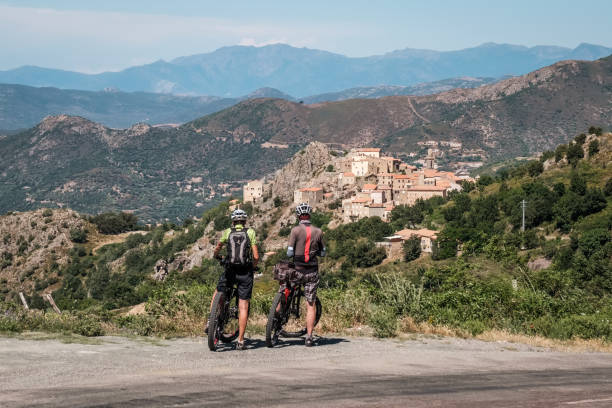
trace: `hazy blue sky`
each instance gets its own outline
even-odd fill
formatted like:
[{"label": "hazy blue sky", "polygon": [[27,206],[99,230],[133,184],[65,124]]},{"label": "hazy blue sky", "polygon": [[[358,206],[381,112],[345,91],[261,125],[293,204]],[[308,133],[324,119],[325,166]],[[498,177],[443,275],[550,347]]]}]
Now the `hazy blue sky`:
[{"label": "hazy blue sky", "polygon": [[0,0],[0,70],[25,65],[34,65],[90,72],[121,69],[133,65],[211,51],[222,46],[239,44],[260,45],[280,42],[302,47],[322,49],[351,56],[379,54],[402,48],[423,48],[441,50],[461,49],[489,42],[508,43],[526,45],[559,45],[573,48],[583,41],[612,47],[612,0],[516,0],[500,1],[488,0],[364,1],[360,0],[340,1],[255,1],[230,1],[176,0],[172,1],[118,0],[91,1],[81,0]]}]

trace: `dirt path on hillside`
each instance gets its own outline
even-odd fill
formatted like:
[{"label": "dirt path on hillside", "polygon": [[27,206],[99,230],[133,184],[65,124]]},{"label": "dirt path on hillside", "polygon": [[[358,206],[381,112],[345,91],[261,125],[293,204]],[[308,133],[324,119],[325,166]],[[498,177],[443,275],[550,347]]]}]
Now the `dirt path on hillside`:
[{"label": "dirt path on hillside", "polygon": [[427,123],[430,123],[431,121],[420,114],[418,113],[414,107],[410,98],[407,98],[408,104],[413,113],[422,120]]},{"label": "dirt path on hillside", "polygon": [[141,234],[143,235],[148,233],[148,231],[132,231],[114,235],[105,235],[99,234],[96,238],[92,251],[95,255],[98,249],[106,245],[122,242],[130,235],[135,234]]},{"label": "dirt path on hillside", "polygon": [[489,407],[608,406],[612,400],[612,354],[594,353],[560,353],[518,344],[455,339],[418,337],[409,341],[330,337],[318,339],[317,347],[305,348],[302,340],[293,340],[269,350],[261,338],[251,340],[247,352],[227,348],[214,353],[207,350],[204,338],[160,341],[105,337],[99,345],[65,344],[55,340],[35,341],[0,337],[0,407],[154,407],[173,406],[190,407],[263,406],[406,407],[445,406]]}]

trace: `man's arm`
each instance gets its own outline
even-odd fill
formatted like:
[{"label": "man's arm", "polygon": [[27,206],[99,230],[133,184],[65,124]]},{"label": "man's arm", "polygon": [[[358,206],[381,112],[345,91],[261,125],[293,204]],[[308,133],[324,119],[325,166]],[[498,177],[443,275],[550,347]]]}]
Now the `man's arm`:
[{"label": "man's arm", "polygon": [[225,229],[227,230],[224,230],[218,243],[214,251],[214,258],[218,258],[220,250],[221,250],[228,239],[230,231],[230,229]]},{"label": "man's arm", "polygon": [[253,267],[256,268],[258,264],[260,259],[257,245],[257,239],[256,234],[254,229],[250,228],[248,229],[247,230],[247,235],[251,244],[251,249],[253,257]]},{"label": "man's arm", "polygon": [[295,252],[295,246],[297,237],[296,230],[294,227],[291,231],[288,244],[287,253],[287,257],[291,258],[294,256]]},{"label": "man's arm", "polygon": [[215,246],[214,254],[214,258],[218,258],[219,257],[219,253],[222,248],[223,248],[224,244],[223,242],[219,241],[216,247]]},{"label": "man's arm", "polygon": [[256,268],[259,262],[260,256],[259,258],[258,248],[256,244],[254,244],[252,245],[253,263],[253,268]]},{"label": "man's arm", "polygon": [[326,248],[324,243],[323,234],[324,233],[321,233],[319,241],[319,246],[320,250],[319,255],[321,257],[325,257],[326,255]]}]

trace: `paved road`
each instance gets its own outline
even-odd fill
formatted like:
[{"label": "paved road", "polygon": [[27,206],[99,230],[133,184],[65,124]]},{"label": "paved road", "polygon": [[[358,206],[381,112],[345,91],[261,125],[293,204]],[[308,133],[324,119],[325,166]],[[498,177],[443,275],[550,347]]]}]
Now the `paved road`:
[{"label": "paved road", "polygon": [[65,344],[55,340],[36,341],[0,338],[0,407],[200,407],[253,406],[257,407],[286,406],[309,407],[429,407],[433,406],[484,407],[612,407],[612,354],[592,353],[562,353],[508,343],[489,343],[472,340],[418,338],[409,341],[379,340],[360,338],[321,338],[317,347],[307,349],[296,340],[274,349],[266,349],[261,339],[253,340],[248,351],[223,350],[215,353],[208,352],[203,339],[181,339],[154,343],[123,338],[105,337],[99,345]]}]

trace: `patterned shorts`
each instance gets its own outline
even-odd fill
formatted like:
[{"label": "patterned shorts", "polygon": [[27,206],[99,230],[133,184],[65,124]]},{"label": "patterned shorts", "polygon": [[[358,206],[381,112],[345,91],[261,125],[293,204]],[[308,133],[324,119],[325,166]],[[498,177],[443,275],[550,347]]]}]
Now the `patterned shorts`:
[{"label": "patterned shorts", "polygon": [[[301,268],[296,265],[296,269],[297,275],[296,279],[292,282],[294,285],[298,283],[302,284],[304,288],[304,295],[306,299],[309,303],[314,303],[316,298],[317,290],[319,284],[319,280],[318,269],[306,268]],[[287,287],[286,284],[281,284],[279,288],[279,292],[282,292]]]}]

